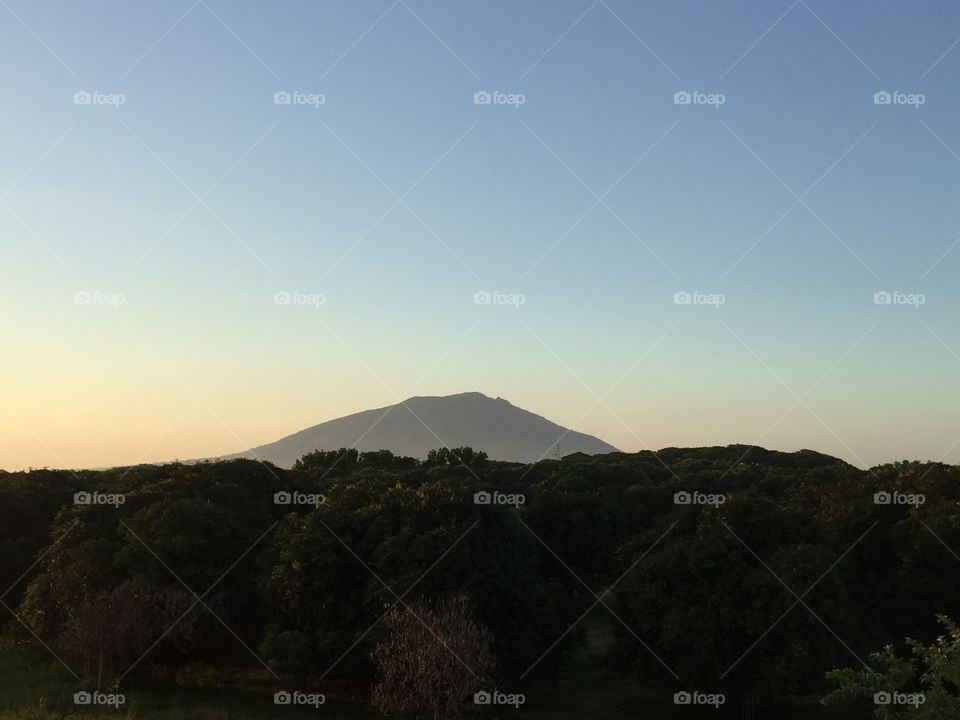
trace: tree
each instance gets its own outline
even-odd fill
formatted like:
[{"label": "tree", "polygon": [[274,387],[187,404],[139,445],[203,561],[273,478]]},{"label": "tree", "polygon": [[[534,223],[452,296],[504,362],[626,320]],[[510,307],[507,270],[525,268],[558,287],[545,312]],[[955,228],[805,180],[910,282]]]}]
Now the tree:
[{"label": "tree", "polygon": [[[94,473],[85,487],[107,493],[123,493],[126,501],[118,507],[101,504],[75,505],[66,502],[52,522],[50,547],[41,554],[17,613],[38,636],[58,640],[78,630],[87,635],[90,619],[77,620],[82,605],[102,602],[128,579],[150,596],[156,618],[185,616],[150,655],[169,656],[179,662],[187,652],[193,660],[227,657],[239,646],[233,632],[249,643],[257,643],[267,609],[262,605],[253,578],[256,544],[275,516],[279,518],[284,510],[273,501],[275,491],[284,484],[284,471],[245,459],[227,462],[142,467]],[[202,593],[213,590],[187,614],[195,592]],[[207,608],[227,624],[228,631]]]},{"label": "tree", "polygon": [[65,654],[75,662],[86,680],[96,677],[95,688],[103,688],[105,682],[125,673],[149,648],[182,655],[194,648],[198,640],[196,630],[199,612],[195,607],[195,599],[184,591],[173,588],[151,591],[129,579],[112,589],[85,596],[60,634],[59,643]]},{"label": "tree", "polygon": [[91,678],[95,672],[97,689],[103,687],[104,678],[111,678],[118,673],[122,674],[147,648],[152,640],[154,620],[148,595],[131,581],[126,581],[111,591],[85,597],[61,635],[61,645],[66,653],[79,663],[85,678]]},{"label": "tree", "polygon": [[890,644],[870,656],[871,663],[882,669],[838,669],[827,673],[827,679],[836,685],[837,689],[821,700],[824,705],[845,698],[869,698],[875,705],[875,716],[882,720],[908,713],[914,720],[954,720],[960,716],[960,628],[945,615],[937,618],[947,631],[928,646],[909,637],[906,641],[913,657],[900,658]]},{"label": "tree", "polygon": [[315,470],[329,472],[336,468],[341,473],[349,473],[358,465],[360,458],[359,451],[355,448],[344,448],[334,451],[316,450],[303,456],[294,463],[293,470],[300,472]]},{"label": "tree", "polygon": [[[744,718],[751,717],[756,696],[779,695],[786,686],[803,693],[823,678],[818,670],[839,662],[844,649],[786,587],[805,594],[803,602],[831,627],[857,628],[856,616],[840,574],[823,574],[844,550],[834,545],[820,523],[799,513],[779,509],[764,498],[733,496],[717,509],[709,506],[682,506],[673,513],[676,525],[668,531],[667,518],[639,542],[630,544],[628,557],[643,557],[615,589],[613,606],[630,630],[616,628],[619,638],[610,659],[621,667],[633,669],[646,678],[658,672],[665,682],[672,682],[656,658],[661,658],[678,677],[679,689],[692,689],[740,696]],[[641,637],[657,657],[636,640]]]},{"label": "tree", "polygon": [[430,450],[424,463],[425,467],[438,467],[450,466],[459,467],[463,466],[470,467],[481,467],[488,462],[487,452],[475,451],[470,447],[444,448]]},{"label": "tree", "polygon": [[[479,621],[490,631],[492,647],[506,675],[519,676],[549,649],[585,608],[572,600],[566,586],[542,572],[547,553],[519,520],[519,511],[504,505],[476,505],[473,495],[482,488],[460,468],[433,469],[427,481],[405,473],[401,478],[363,476],[331,485],[326,503],[306,514],[291,513],[280,523],[261,557],[261,592],[272,612],[259,653],[276,671],[307,674],[336,672],[339,677],[369,677],[373,669],[369,664],[370,652],[383,628],[375,623],[404,593],[413,590],[410,599],[470,596]],[[571,634],[536,668],[546,673],[553,669]]]},{"label": "tree", "polygon": [[489,687],[495,662],[490,649],[490,635],[473,621],[469,601],[464,595],[441,603],[435,611],[428,608],[395,608],[384,619],[390,633],[388,639],[374,648],[372,654],[380,679],[373,689],[373,704],[386,713],[429,712],[434,720],[451,720],[462,716],[464,702],[473,694]]}]

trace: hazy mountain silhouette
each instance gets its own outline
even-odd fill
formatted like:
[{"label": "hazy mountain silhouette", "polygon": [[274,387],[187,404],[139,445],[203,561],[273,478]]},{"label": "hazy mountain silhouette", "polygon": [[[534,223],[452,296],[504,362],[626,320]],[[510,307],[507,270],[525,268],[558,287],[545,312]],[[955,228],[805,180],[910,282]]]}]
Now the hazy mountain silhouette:
[{"label": "hazy mountain silhouette", "polygon": [[617,448],[593,436],[566,429],[538,415],[514,406],[504,399],[487,397],[477,391],[448,396],[414,397],[392,406],[364,411],[319,424],[276,441],[229,457],[255,457],[288,468],[302,456],[315,450],[334,450],[344,447],[354,447],[361,451],[387,449],[398,455],[425,458],[429,450],[444,446],[451,447],[469,446],[487,452],[492,460],[533,462],[545,457],[562,456],[578,452],[589,454],[617,452]]}]

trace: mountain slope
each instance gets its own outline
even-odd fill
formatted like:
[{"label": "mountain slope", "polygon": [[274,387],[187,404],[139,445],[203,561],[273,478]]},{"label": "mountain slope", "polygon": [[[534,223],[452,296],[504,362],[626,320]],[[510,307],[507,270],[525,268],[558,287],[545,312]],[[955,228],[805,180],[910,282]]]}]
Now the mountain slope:
[{"label": "mountain slope", "polygon": [[617,452],[616,448],[595,437],[566,429],[540,416],[517,407],[500,398],[493,399],[476,392],[440,397],[414,397],[396,405],[360,412],[311,427],[276,441],[230,457],[255,457],[288,468],[300,457],[315,450],[334,450],[343,447],[356,447],[359,451],[387,449],[398,455],[425,458],[429,450],[445,446],[450,447],[468,446],[487,452],[492,460],[533,462],[544,457],[555,457],[580,452],[587,454]]}]

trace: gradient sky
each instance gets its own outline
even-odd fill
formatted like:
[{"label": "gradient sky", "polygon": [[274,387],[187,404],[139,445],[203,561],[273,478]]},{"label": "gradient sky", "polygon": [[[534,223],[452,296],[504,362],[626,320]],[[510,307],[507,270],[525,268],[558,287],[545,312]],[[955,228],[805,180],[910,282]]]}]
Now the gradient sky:
[{"label": "gradient sky", "polygon": [[[676,445],[754,443],[782,450],[813,448],[864,466],[905,458],[960,461],[960,203],[960,4],[944,0],[925,2],[534,0],[352,0],[269,3],[240,0],[92,1],[3,0],[0,4],[0,328],[0,468],[101,466],[229,453],[264,443],[318,422],[410,397],[480,390],[632,451]],[[523,93],[521,107],[473,104],[475,91]],[[322,106],[273,104],[277,91],[323,94]],[[522,306],[474,304],[477,291],[523,294]],[[877,91],[923,94],[923,105],[875,105]],[[674,104],[679,91],[724,94],[721,106]],[[722,306],[675,304],[680,291],[724,295]],[[74,104],[77,91],[123,95],[123,105]],[[323,305],[275,304],[276,292],[322,294]],[[881,291],[922,294],[923,305],[874,303]]]}]

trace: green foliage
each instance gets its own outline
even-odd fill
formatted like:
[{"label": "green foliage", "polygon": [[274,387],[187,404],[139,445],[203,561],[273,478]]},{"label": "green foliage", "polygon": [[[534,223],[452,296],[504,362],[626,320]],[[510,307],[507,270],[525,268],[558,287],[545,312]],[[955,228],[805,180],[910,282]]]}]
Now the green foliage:
[{"label": "green foliage", "polygon": [[[638,561],[614,593],[614,606],[630,629],[649,644],[668,667],[686,682],[709,691],[733,695],[775,690],[808,688],[818,675],[817,669],[838,661],[844,649],[796,598],[816,585],[803,599],[829,627],[857,628],[855,612],[841,574],[824,574],[844,551],[817,518],[777,506],[765,499],[737,495],[718,507],[678,506],[636,542],[630,544],[630,556]],[[660,676],[666,684],[673,681],[665,667],[639,644],[633,634],[618,627],[619,640],[613,655],[621,664],[647,676]]]},{"label": "green foliage", "polygon": [[[264,614],[253,579],[255,558],[247,551],[281,514],[271,499],[279,484],[278,469],[245,460],[226,463],[163,466],[161,471],[153,467],[126,471],[113,470],[96,475],[85,489],[108,493],[122,493],[127,497],[122,505],[64,505],[53,519],[52,540],[26,590],[18,614],[40,637],[58,638],[76,618],[80,609],[129,580],[145,591],[157,594],[158,602],[182,606],[181,596],[208,593],[203,601],[239,635],[254,643]],[[237,640],[201,605],[177,629],[201,621],[201,637],[192,643],[209,657],[236,651]],[[157,649],[160,656],[177,645],[182,651],[181,634],[173,631]]]},{"label": "green foliage", "polygon": [[465,467],[469,468],[482,467],[489,461],[486,453],[481,451],[474,451],[471,447],[444,448],[429,451],[424,467]]},{"label": "green foliage", "polygon": [[[947,548],[960,549],[960,468],[934,463],[899,463],[862,471],[816,452],[780,453],[744,446],[549,459],[532,465],[495,462],[471,448],[435,449],[423,462],[384,451],[318,451],[304,456],[291,471],[250,460],[124,468],[73,473],[43,470],[0,475],[1,578],[11,590],[4,600],[39,637],[59,651],[80,640],[82,661],[90,664],[85,635],[96,607],[119,607],[118,588],[133,587],[151,602],[143,627],[159,637],[166,618],[182,617],[136,670],[237,664],[263,670],[251,650],[280,672],[366,684],[372,677],[369,651],[386,637],[382,616],[403,605],[432,606],[462,595],[471,597],[478,623],[488,629],[502,678],[515,679],[529,670],[537,683],[555,674],[564,655],[582,649],[584,625],[575,623],[588,610],[618,617],[597,660],[658,690],[679,685],[649,651],[653,651],[688,684],[747,695],[825,693],[824,671],[902,638],[932,636],[936,612],[960,618],[957,560]],[[954,692],[952,675],[923,680],[931,665],[915,654],[916,680],[936,698]],[[122,506],[73,505],[73,494],[81,490],[124,494]],[[873,504],[875,492],[923,493],[922,506]],[[724,494],[723,505],[676,505],[676,492]],[[525,497],[522,505],[474,504],[480,491]],[[277,493],[323,497],[322,505],[277,504]],[[34,640],[11,616],[4,629],[20,643]],[[910,667],[888,660],[890,671]]]},{"label": "green foliage", "polygon": [[[368,651],[382,631],[375,622],[401,598],[407,603],[425,599],[443,599],[466,593],[474,602],[479,619],[492,631],[496,656],[505,658],[504,668],[511,670],[526,662],[533,662],[562,632],[574,609],[564,600],[563,585],[537,571],[542,555],[534,537],[520,524],[516,511],[505,507],[474,505],[473,494],[481,488],[471,481],[407,476],[403,483],[368,478],[330,488],[326,503],[311,514],[288,514],[265,556],[261,582],[273,613],[261,650],[274,666],[284,671],[369,675]],[[357,641],[357,647],[347,658],[339,656]]]},{"label": "green foliage", "polygon": [[396,456],[390,450],[367,451],[361,452],[353,448],[341,448],[335,451],[326,451],[318,450],[305,455],[294,463],[293,470],[300,472],[331,474],[336,473],[342,475],[351,473],[359,467],[387,470],[408,470],[417,467],[420,463],[415,458]]},{"label": "green foliage", "polygon": [[875,716],[883,720],[904,715],[920,720],[952,720],[960,716],[960,630],[952,620],[942,615],[937,619],[946,631],[928,645],[908,637],[906,643],[912,654],[908,657],[899,657],[891,645],[886,645],[882,651],[869,655],[873,667],[861,669],[841,669],[828,672],[827,679],[838,688],[822,700],[825,705],[841,698],[861,698],[873,703]]}]

